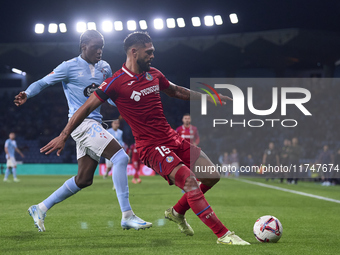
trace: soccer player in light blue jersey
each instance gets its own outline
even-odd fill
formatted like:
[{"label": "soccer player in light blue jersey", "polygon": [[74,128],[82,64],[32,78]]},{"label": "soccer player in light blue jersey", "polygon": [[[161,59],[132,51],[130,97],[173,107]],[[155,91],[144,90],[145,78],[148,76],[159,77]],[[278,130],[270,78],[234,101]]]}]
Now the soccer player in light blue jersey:
[{"label": "soccer player in light blue jersey", "polygon": [[[78,174],[68,180],[58,189],[46,199],[37,205],[33,205],[28,209],[29,213],[33,218],[35,224],[39,231],[45,231],[44,222],[47,211],[54,205],[73,195],[82,189],[91,185],[93,181],[94,174],[101,156],[111,161],[114,165],[112,177],[122,213],[121,225],[123,229],[128,229],[133,228],[137,230],[151,227],[152,223],[146,222],[135,215],[132,210],[129,201],[129,192],[127,174],[127,166],[129,158],[121,146],[114,137],[101,126],[102,117],[99,106],[87,117],[71,135],[76,142],[78,166]],[[109,64],[101,59],[104,45],[104,38],[97,30],[87,30],[80,36],[80,43],[81,55],[72,59],[62,63],[54,69],[52,73],[33,83],[23,92],[21,92],[16,96],[14,101],[17,106],[24,104],[28,99],[36,95],[44,89],[58,82],[62,82],[63,89],[69,106],[69,119],[83,105],[88,98],[99,86],[105,79],[112,76],[112,72]]]},{"label": "soccer player in light blue jersey", "polygon": [[9,139],[6,140],[5,143],[4,149],[6,154],[7,164],[7,166],[4,179],[2,180],[5,182],[9,182],[8,179],[9,173],[10,175],[10,170],[12,170],[13,177],[13,181],[15,182],[19,182],[19,180],[17,177],[16,173],[16,169],[17,163],[15,157],[15,152],[17,152],[22,156],[20,157],[24,157],[24,155],[19,149],[17,146],[15,139],[15,133],[13,132],[12,131],[9,135]]},{"label": "soccer player in light blue jersey", "polygon": [[[123,147],[123,149],[125,144],[123,140],[123,131],[120,129],[119,128],[120,123],[119,119],[115,119],[117,120],[112,121],[111,125],[112,127],[106,130],[119,142],[119,144]],[[113,166],[113,164],[110,160],[106,159],[105,158],[106,167],[106,171],[103,177],[106,179]],[[115,187],[112,188],[115,190]]]}]

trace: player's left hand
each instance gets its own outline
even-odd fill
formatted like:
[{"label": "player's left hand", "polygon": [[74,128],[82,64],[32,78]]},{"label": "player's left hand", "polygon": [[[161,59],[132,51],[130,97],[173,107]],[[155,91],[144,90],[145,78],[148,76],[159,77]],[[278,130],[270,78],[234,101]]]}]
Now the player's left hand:
[{"label": "player's left hand", "polygon": [[46,145],[40,149],[40,153],[44,153],[44,151],[46,155],[48,155],[53,152],[53,151],[58,150],[57,152],[57,156],[60,156],[60,154],[64,148],[66,142],[60,135],[52,140]]}]

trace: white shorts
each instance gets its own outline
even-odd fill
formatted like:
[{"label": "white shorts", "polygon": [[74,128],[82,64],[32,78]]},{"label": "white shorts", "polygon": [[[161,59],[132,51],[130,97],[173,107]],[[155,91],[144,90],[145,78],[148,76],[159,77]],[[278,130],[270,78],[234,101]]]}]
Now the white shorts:
[{"label": "white shorts", "polygon": [[72,138],[76,141],[77,156],[77,160],[85,155],[89,155],[93,159],[99,162],[101,156],[104,150],[109,143],[115,138],[109,133],[104,129],[100,123],[92,119],[85,119],[71,134]]},{"label": "white shorts", "polygon": [[15,168],[17,164],[16,159],[13,157],[9,157],[11,158],[7,159],[7,168]]},{"label": "white shorts", "polygon": [[113,166],[113,164],[110,160],[106,159],[105,158],[106,167],[108,168],[112,168]]}]

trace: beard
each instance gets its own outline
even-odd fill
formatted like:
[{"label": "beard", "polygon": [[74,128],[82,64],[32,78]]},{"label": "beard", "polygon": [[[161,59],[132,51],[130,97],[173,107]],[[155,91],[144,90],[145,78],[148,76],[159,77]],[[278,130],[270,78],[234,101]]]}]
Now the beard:
[{"label": "beard", "polygon": [[137,63],[141,69],[141,70],[146,72],[150,70],[150,67],[148,63],[140,60],[138,58]]}]

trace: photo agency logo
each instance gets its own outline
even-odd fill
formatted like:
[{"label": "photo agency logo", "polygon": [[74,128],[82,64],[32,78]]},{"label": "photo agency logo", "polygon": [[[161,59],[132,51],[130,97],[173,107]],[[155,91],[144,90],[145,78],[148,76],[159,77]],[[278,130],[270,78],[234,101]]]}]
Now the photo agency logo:
[{"label": "photo agency logo", "polygon": [[[296,127],[298,124],[298,120],[287,115],[287,106],[291,105],[299,110],[299,114],[303,114],[305,116],[312,116],[311,112],[306,108],[305,104],[311,100],[311,94],[308,89],[300,87],[283,87],[279,88],[277,87],[265,88],[267,89],[271,89],[271,98],[266,94],[267,98],[257,98],[257,100],[271,100],[271,107],[266,109],[256,109],[254,105],[253,87],[247,87],[246,89],[247,93],[246,98],[243,92],[238,86],[230,84],[214,84],[213,86],[200,82],[196,82],[208,88],[199,88],[208,94],[201,94],[201,115],[203,116],[208,114],[207,106],[208,96],[212,98],[216,106],[218,106],[216,100],[217,98],[222,106],[222,102],[219,93],[223,95],[231,95],[232,101],[232,113],[233,117],[238,116],[245,117],[245,105],[247,106],[250,113],[259,117],[240,120],[220,118],[214,118],[212,123],[213,127],[217,127],[219,125],[228,125],[231,127],[239,126],[247,127],[261,127],[265,125],[271,125],[272,128],[276,125],[280,125],[283,127]],[[280,118],[269,118],[279,107],[280,109]],[[225,107],[216,110],[223,115]],[[296,98],[294,98],[288,96],[294,94]],[[216,95],[214,95],[207,89],[209,89]],[[226,104],[230,107],[230,104]]]}]

